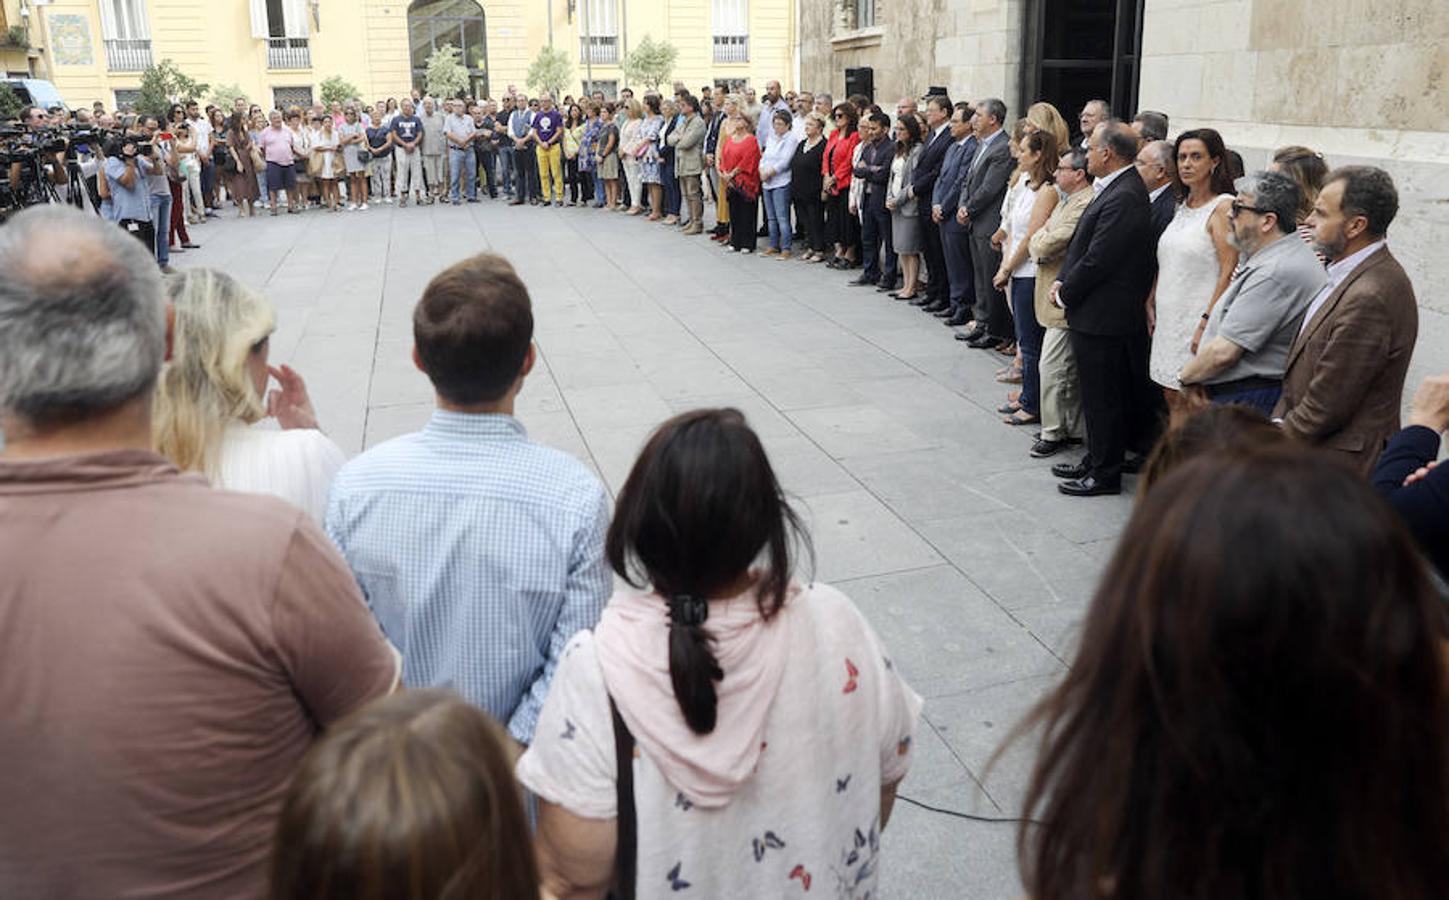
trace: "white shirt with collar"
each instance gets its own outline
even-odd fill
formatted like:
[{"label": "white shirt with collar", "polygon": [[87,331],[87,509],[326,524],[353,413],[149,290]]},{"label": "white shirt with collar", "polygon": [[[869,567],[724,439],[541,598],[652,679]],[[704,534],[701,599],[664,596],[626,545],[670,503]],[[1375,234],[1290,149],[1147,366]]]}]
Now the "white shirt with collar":
[{"label": "white shirt with collar", "polygon": [[1378,250],[1386,246],[1386,240],[1380,239],[1349,256],[1329,264],[1327,268],[1327,281],[1306,309],[1299,332],[1301,337],[1311,321],[1327,300],[1337,289],[1349,275]]},{"label": "white shirt with collar", "polygon": [[1115,180],[1132,166],[1129,164],[1107,175],[1094,179],[1092,186],[1095,193],[1098,196]]},{"label": "white shirt with collar", "polygon": [[1171,182],[1167,182],[1159,187],[1149,192],[1149,203],[1155,202],[1158,197],[1171,186]]},{"label": "white shirt with collar", "polygon": [[985,155],[987,150],[998,137],[1006,135],[1004,129],[999,129],[985,138],[980,140],[975,154],[968,168],[968,174],[973,173]]}]

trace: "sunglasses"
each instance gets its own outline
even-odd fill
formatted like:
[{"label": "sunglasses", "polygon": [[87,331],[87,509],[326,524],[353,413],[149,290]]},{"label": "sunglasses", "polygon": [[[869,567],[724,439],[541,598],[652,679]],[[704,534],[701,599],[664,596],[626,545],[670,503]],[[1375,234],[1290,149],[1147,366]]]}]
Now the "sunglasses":
[{"label": "sunglasses", "polygon": [[1266,214],[1273,211],[1267,210],[1246,204],[1239,201],[1233,201],[1230,205],[1230,218],[1236,218],[1244,211],[1250,211],[1260,214]]}]

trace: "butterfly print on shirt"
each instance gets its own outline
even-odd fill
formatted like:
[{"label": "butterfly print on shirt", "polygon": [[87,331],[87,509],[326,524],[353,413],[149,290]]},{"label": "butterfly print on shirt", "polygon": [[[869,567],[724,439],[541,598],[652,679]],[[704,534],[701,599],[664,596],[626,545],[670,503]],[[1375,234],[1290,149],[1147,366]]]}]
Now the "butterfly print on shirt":
[{"label": "butterfly print on shirt", "polygon": [[835,793],[843,793],[847,789],[852,776],[851,774],[847,774],[844,778],[839,778],[835,779]]},{"label": "butterfly print on shirt", "polygon": [[681,792],[677,792],[674,806],[684,811],[688,811],[693,808],[694,804]]},{"label": "butterfly print on shirt", "polygon": [[858,687],[858,680],[859,670],[849,658],[845,658],[845,662],[848,678],[842,692],[848,694],[855,692]]},{"label": "butterfly print on shirt", "polygon": [[666,877],[670,881],[671,889],[676,892],[687,889],[692,885],[680,877],[682,862],[676,862],[673,868],[670,869]]},{"label": "butterfly print on shirt", "polygon": [[769,849],[782,849],[787,845],[772,831],[766,831],[763,838],[753,838],[752,843],[752,849],[755,861],[760,863]]},{"label": "butterfly print on shirt", "polygon": [[560,739],[565,740],[574,740],[576,733],[576,725],[566,718],[565,722],[566,726],[565,731],[560,734]]},{"label": "butterfly print on shirt", "polygon": [[807,893],[810,889],[812,880],[811,874],[804,868],[803,864],[797,864],[791,871],[788,876],[789,880],[800,880],[803,888]]}]

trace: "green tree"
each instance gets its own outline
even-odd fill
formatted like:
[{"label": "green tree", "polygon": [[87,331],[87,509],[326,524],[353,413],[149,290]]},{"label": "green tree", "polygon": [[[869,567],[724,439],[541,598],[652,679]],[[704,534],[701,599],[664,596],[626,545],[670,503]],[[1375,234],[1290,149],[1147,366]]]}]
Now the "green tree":
[{"label": "green tree", "polygon": [[235,99],[241,99],[249,103],[250,99],[246,92],[238,85],[234,84],[219,85],[210,92],[209,103],[222,109],[226,114],[230,116]]},{"label": "green tree", "polygon": [[0,82],[0,121],[6,121],[16,118],[22,109],[23,105],[18,95],[6,84]]},{"label": "green tree", "polygon": [[346,103],[360,96],[361,91],[341,76],[333,76],[324,80],[320,86],[320,94],[321,102],[329,107],[334,103]]},{"label": "green tree", "polygon": [[526,82],[529,88],[537,92],[547,91],[560,96],[572,77],[573,68],[567,53],[562,50],[547,46],[543,46],[529,68],[526,77]]},{"label": "green tree", "polygon": [[135,105],[138,113],[159,116],[164,116],[171,104],[205,96],[210,85],[198,82],[186,75],[170,59],[163,59],[160,63],[152,65],[142,72],[139,91],[140,95]]},{"label": "green tree", "polygon": [[425,78],[428,94],[434,97],[451,99],[462,96],[469,85],[469,77],[467,69],[461,64],[461,49],[450,44],[444,44],[436,49],[428,58]]},{"label": "green tree", "polygon": [[622,64],[623,71],[627,79],[643,83],[649,90],[656,90],[660,84],[668,81],[677,62],[679,51],[675,46],[667,41],[654,41],[650,35],[646,34],[633,50],[626,54]]}]

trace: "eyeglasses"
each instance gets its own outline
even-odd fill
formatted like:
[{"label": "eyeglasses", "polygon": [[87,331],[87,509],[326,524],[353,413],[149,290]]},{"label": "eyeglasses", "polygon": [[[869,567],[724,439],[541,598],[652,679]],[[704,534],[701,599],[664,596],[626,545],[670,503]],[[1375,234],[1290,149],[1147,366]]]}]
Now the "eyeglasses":
[{"label": "eyeglasses", "polygon": [[1230,218],[1237,218],[1244,210],[1262,214],[1269,214],[1272,210],[1267,210],[1246,204],[1239,201],[1233,201],[1230,205],[1230,209],[1229,214]]}]

